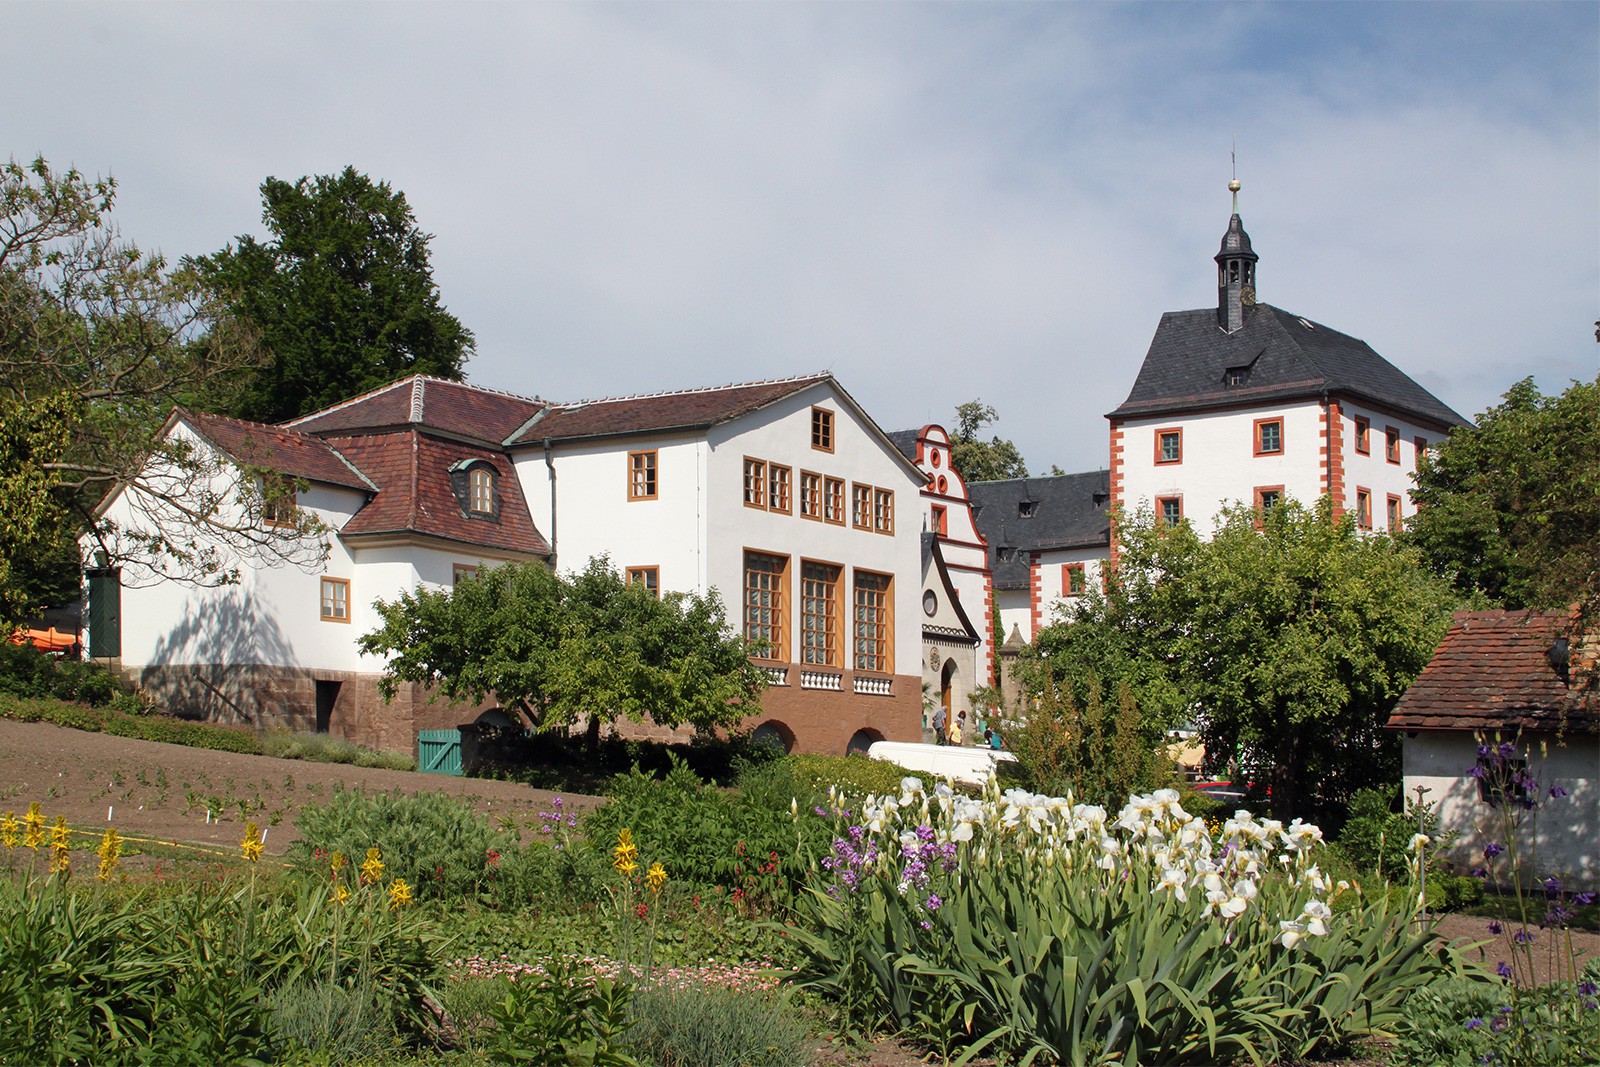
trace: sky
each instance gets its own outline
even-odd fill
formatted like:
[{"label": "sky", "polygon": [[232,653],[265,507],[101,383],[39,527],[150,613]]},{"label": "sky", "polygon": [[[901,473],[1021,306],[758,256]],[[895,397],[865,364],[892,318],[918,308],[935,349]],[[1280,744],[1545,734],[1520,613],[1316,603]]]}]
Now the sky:
[{"label": "sky", "polygon": [[952,421],[956,404],[980,398],[1001,416],[987,432],[1014,440],[1035,473],[1107,466],[1107,413],[1126,398],[1162,311],[1215,306],[1214,256],[1228,222],[1235,144],[1241,215],[1258,255],[1259,299],[1363,339],[1464,416],[1475,416],[1526,375],[1552,393],[1600,368],[1600,3],[989,3],[5,4],[0,49],[10,88],[0,116],[0,152],[118,179],[116,219],[126,238],[174,258],[212,253],[244,233],[262,237],[260,183],[355,168],[404,192],[430,244],[441,299],[477,336],[466,374],[472,383],[562,402],[831,371],[886,431]]}]

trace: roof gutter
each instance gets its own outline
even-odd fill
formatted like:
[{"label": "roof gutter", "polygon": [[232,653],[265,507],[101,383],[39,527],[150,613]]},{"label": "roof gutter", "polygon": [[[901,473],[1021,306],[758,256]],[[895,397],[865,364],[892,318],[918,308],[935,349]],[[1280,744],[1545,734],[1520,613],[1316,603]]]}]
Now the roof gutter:
[{"label": "roof gutter", "polygon": [[549,558],[551,570],[555,571],[557,567],[557,474],[553,464],[552,449],[552,439],[546,436],[542,442],[544,459],[547,467],[550,489],[550,531],[549,538],[550,554]]}]

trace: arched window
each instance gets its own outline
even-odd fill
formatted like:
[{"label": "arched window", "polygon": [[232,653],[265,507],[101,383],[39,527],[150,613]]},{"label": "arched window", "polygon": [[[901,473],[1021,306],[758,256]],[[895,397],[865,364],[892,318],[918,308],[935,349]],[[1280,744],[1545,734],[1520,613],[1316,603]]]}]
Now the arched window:
[{"label": "arched window", "polygon": [[478,466],[469,471],[469,508],[472,512],[480,514],[493,514],[495,509],[494,505],[495,495],[495,478],[493,469],[483,466]]}]

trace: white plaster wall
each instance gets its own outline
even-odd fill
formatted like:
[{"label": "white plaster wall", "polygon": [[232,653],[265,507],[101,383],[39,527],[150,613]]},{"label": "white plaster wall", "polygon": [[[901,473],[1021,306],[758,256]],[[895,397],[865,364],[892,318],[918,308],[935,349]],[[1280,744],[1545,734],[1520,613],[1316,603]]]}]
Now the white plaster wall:
[{"label": "white plaster wall", "polygon": [[1103,570],[1109,559],[1108,548],[1081,548],[1040,551],[1037,566],[1040,572],[1041,590],[1041,620],[1047,625],[1056,621],[1069,619],[1083,598],[1062,595],[1064,571],[1068,565],[1081,563],[1084,567],[1086,589],[1099,587]]},{"label": "white plaster wall", "polygon": [[[1316,401],[1282,406],[1130,421],[1123,425],[1123,504],[1131,511],[1143,506],[1153,508],[1156,497],[1182,496],[1184,516],[1205,536],[1209,536],[1225,503],[1253,504],[1255,487],[1282,485],[1287,495],[1309,505],[1321,494],[1321,407]],[[1280,455],[1254,456],[1254,420],[1282,417],[1284,448]],[[1156,431],[1182,427],[1182,461],[1175,464],[1155,464]]]},{"label": "white plaster wall", "polygon": [[[922,492],[922,529],[933,530],[932,508],[939,505],[945,509],[945,530],[940,546],[953,585],[970,620],[979,633],[981,641],[977,654],[979,669],[992,662],[992,644],[1004,641],[1004,636],[992,637],[986,597],[988,580],[986,543],[977,529],[970,503],[970,493],[962,476],[949,465],[949,440],[947,432],[940,426],[924,427],[920,467],[928,481]],[[977,684],[988,684],[986,678]]]},{"label": "white plaster wall", "polygon": [[[1410,497],[1416,465],[1415,438],[1420,437],[1435,445],[1445,437],[1438,430],[1428,429],[1369,405],[1345,401],[1341,403],[1342,445],[1345,498],[1341,503],[1346,509],[1355,510],[1358,487],[1372,490],[1372,528],[1376,531],[1387,531],[1387,498],[1390,493],[1400,497],[1402,518],[1414,515],[1416,508]],[[1397,427],[1400,435],[1399,464],[1388,462],[1385,449],[1385,432],[1389,426]],[[1370,422],[1369,455],[1356,452],[1356,417],[1364,417]]]},{"label": "white plaster wall", "polygon": [[996,637],[1002,647],[1009,639],[1014,628],[1018,630],[1024,642],[1031,642],[1033,638],[1031,595],[1028,590],[995,590],[995,600],[999,612],[1002,632]]},{"label": "white plaster wall", "polygon": [[[1527,818],[1515,832],[1520,856],[1532,858],[1530,865],[1539,880],[1555,873],[1574,886],[1600,889],[1600,737],[1575,734],[1564,747],[1551,742],[1520,746],[1518,755],[1527,757],[1528,769],[1540,782],[1540,806],[1536,818]],[[1436,804],[1442,828],[1459,831],[1459,840],[1448,856],[1465,872],[1483,862],[1483,845],[1490,840],[1506,843],[1505,811],[1481,801],[1477,781],[1469,773],[1476,761],[1477,741],[1469,732],[1439,731],[1408,735],[1404,742],[1404,786],[1408,800],[1414,799],[1416,786],[1426,787],[1425,802]],[[1568,797],[1549,798],[1548,789],[1555,784],[1569,791]]]}]

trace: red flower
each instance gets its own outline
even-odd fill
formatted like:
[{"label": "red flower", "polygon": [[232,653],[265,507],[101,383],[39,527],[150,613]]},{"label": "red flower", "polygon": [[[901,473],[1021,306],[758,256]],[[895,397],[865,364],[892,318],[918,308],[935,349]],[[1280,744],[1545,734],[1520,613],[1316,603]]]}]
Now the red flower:
[{"label": "red flower", "polygon": [[647,917],[648,911],[648,907],[644,902],[636,904],[635,911],[638,918],[643,919]]}]

